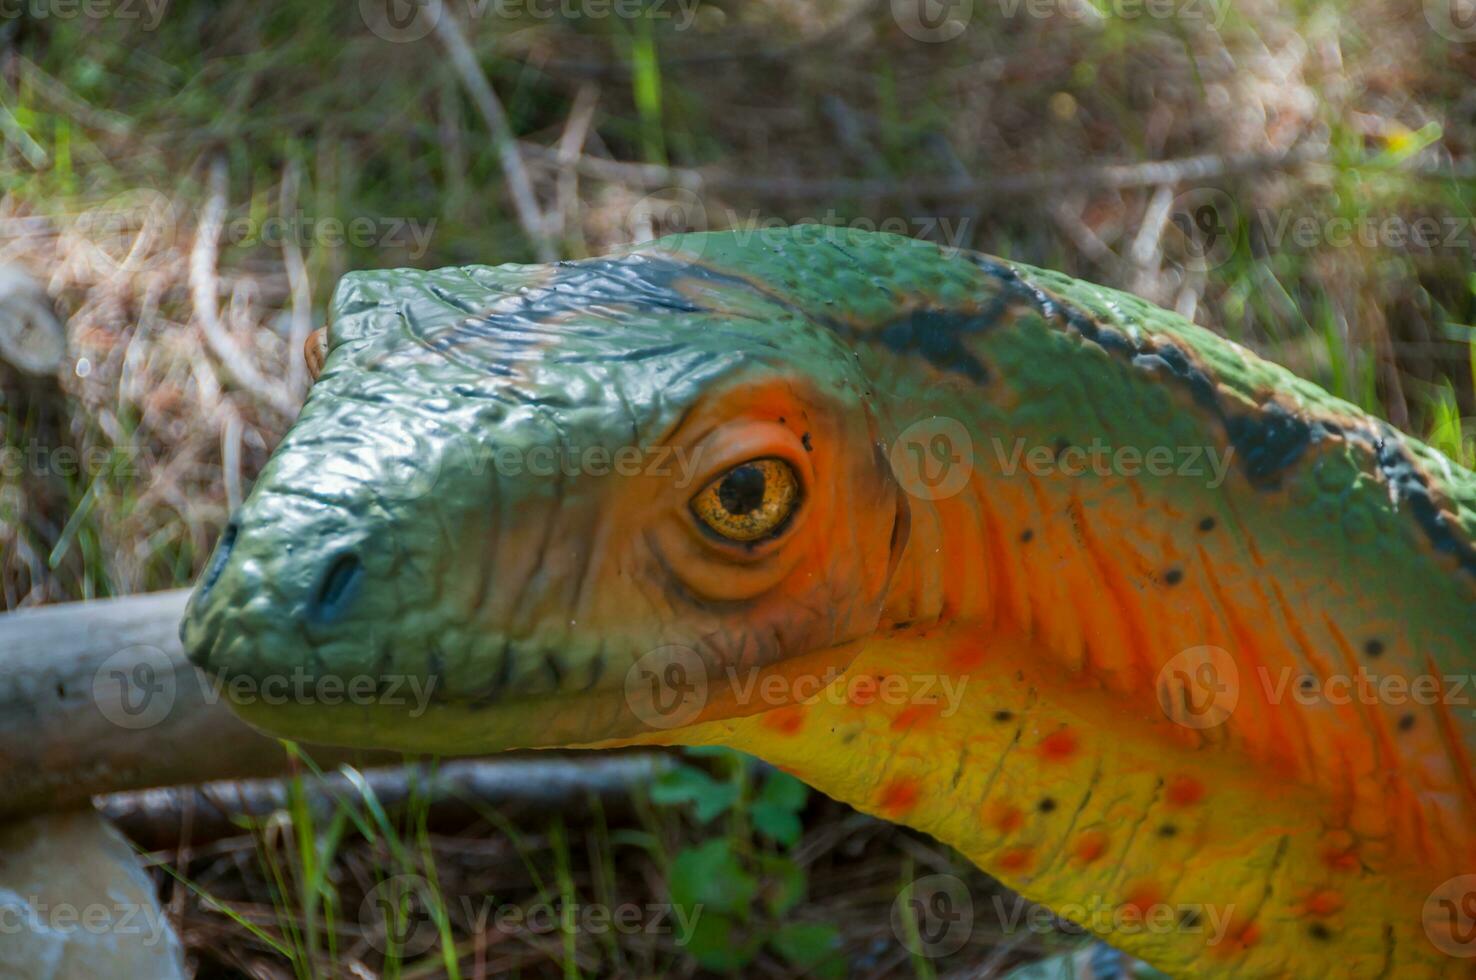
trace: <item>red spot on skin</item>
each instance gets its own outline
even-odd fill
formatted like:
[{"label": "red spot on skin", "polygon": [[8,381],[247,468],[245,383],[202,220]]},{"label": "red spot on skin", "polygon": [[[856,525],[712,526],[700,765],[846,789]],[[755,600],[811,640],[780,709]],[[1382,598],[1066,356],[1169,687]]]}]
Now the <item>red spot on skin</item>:
[{"label": "red spot on skin", "polygon": [[1019,808],[1011,804],[1000,802],[995,802],[987,805],[986,821],[1001,834],[1008,834],[1019,828],[1023,820],[1023,815]]},{"label": "red spot on skin", "polygon": [[961,673],[970,672],[983,665],[985,658],[985,649],[976,642],[966,642],[960,644],[951,651],[948,657],[949,666],[955,671]]},{"label": "red spot on skin", "polygon": [[775,709],[763,715],[761,723],[764,727],[779,734],[788,736],[798,734],[803,727],[805,718],[805,712],[803,708],[798,706],[790,706]]},{"label": "red spot on skin", "polygon": [[1333,846],[1324,850],[1322,854],[1322,859],[1325,865],[1331,869],[1338,871],[1356,871],[1360,865],[1360,861],[1355,850],[1351,848],[1347,849],[1340,849]]},{"label": "red spot on skin", "polygon": [[1307,913],[1312,916],[1322,918],[1331,916],[1342,910],[1344,903],[1341,894],[1331,889],[1325,889],[1316,892],[1307,899],[1305,906]]},{"label": "red spot on skin", "polygon": [[1230,956],[1238,954],[1256,945],[1261,937],[1261,928],[1258,923],[1252,922],[1242,925],[1235,925],[1233,917],[1223,941],[1211,947],[1213,952],[1221,956]]},{"label": "red spot on skin", "polygon": [[1105,852],[1108,842],[1108,836],[1104,831],[1090,830],[1082,833],[1075,842],[1074,851],[1076,857],[1082,864],[1089,864],[1098,859]]},{"label": "red spot on skin", "polygon": [[923,723],[931,722],[942,710],[942,703],[921,703],[907,706],[895,716],[890,723],[890,729],[894,732],[905,731]]},{"label": "red spot on skin", "polygon": [[1079,746],[1078,737],[1069,729],[1061,729],[1045,737],[1039,744],[1039,751],[1044,758],[1054,761],[1061,761],[1069,759],[1077,753]]},{"label": "red spot on skin", "polygon": [[1033,861],[1033,849],[1028,846],[1007,848],[1001,855],[998,862],[998,867],[1004,872],[1018,872],[1027,869]]},{"label": "red spot on skin", "polygon": [[1357,841],[1349,831],[1340,828],[1327,832],[1321,840],[1320,855],[1325,866],[1336,871],[1357,871],[1361,865],[1357,852]]},{"label": "red spot on skin", "polygon": [[1127,894],[1121,907],[1126,918],[1135,921],[1140,921],[1142,917],[1150,908],[1161,903],[1163,898],[1163,891],[1157,884],[1150,882],[1141,882],[1134,886]]},{"label": "red spot on skin", "polygon": [[1230,937],[1232,948],[1242,950],[1252,947],[1257,944],[1261,935],[1261,929],[1259,924],[1253,922],[1233,933]]},{"label": "red spot on skin", "polygon": [[863,674],[853,679],[847,686],[847,700],[853,707],[866,707],[876,703],[879,692],[879,679],[873,675]]},{"label": "red spot on skin", "polygon": [[1205,787],[1197,780],[1189,776],[1179,775],[1170,780],[1166,788],[1166,799],[1171,806],[1178,807],[1186,807],[1194,805],[1202,801],[1206,793]]},{"label": "red spot on skin", "polygon": [[907,812],[916,805],[919,795],[919,787],[917,781],[906,777],[898,777],[884,786],[878,800],[879,808],[886,814],[893,815]]}]

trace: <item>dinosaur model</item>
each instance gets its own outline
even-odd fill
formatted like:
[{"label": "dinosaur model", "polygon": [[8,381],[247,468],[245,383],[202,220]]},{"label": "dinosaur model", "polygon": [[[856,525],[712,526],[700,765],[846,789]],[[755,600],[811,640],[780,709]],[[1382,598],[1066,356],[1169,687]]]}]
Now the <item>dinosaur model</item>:
[{"label": "dinosaur model", "polygon": [[1476,731],[1470,679],[1476,668],[1476,477],[1426,446],[1239,346],[1134,297],[1012,262],[883,234],[801,227],[677,236],[582,262],[348,274],[337,289],[329,328],[308,350],[318,376],[304,409],[224,535],[185,617],[184,645],[252,724],[290,738],[437,753],[474,753],[516,747],[719,744],[757,754],[839,800],[938,837],[1014,888],[1175,976],[1476,976]]}]

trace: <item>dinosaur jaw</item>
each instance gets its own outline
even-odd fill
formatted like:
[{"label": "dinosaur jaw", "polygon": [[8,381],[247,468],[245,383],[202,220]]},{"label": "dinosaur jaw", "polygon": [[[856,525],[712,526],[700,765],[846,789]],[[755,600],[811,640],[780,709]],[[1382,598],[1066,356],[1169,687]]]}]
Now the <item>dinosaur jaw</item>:
[{"label": "dinosaur jaw", "polygon": [[823,691],[844,674],[861,649],[859,642],[818,650],[759,668],[709,670],[685,647],[659,647],[596,689],[519,695],[512,693],[493,699],[445,698],[434,675],[355,676],[260,675],[228,677],[216,672],[210,681],[244,721],[270,734],[311,743],[444,755],[473,755],[517,749],[635,745],[684,740],[684,733],[765,713]]}]

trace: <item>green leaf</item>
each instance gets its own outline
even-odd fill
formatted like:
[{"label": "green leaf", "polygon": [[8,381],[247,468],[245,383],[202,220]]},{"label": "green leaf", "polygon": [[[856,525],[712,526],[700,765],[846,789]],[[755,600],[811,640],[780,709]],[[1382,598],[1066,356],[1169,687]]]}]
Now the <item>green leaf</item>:
[{"label": "green leaf", "polygon": [[742,754],[725,746],[711,745],[685,746],[683,754],[697,758],[737,758]]},{"label": "green leaf", "polygon": [[680,766],[662,775],[651,788],[651,797],[654,802],[664,805],[692,804],[694,808],[694,815],[699,822],[705,824],[732,808],[738,799],[739,787],[731,783],[718,782],[702,770],[689,766]]},{"label": "green leaf", "polygon": [[727,839],[716,839],[682,851],[674,858],[669,876],[668,885],[673,903],[687,907],[694,915],[703,916],[713,913],[730,913],[745,920],[758,887],[757,880],[742,867]]},{"label": "green leaf", "polygon": [[751,962],[758,949],[758,944],[754,940],[743,941],[738,924],[730,918],[709,910],[703,910],[697,917],[683,946],[689,954],[693,956],[702,967],[717,972],[733,972],[741,969]]},{"label": "green leaf", "polygon": [[757,802],[750,809],[750,817],[756,830],[780,844],[791,847],[802,834],[802,823],[797,813],[792,809],[766,802]]},{"label": "green leaf", "polygon": [[804,899],[807,889],[807,879],[805,871],[786,855],[760,855],[759,860],[759,871],[765,879],[765,904],[771,914],[777,916],[784,914]]},{"label": "green leaf", "polygon": [[845,975],[845,961],[839,952],[841,941],[839,931],[830,924],[791,923],[778,928],[770,938],[770,945],[790,964],[814,975],[824,977],[840,977]]},{"label": "green leaf", "polygon": [[802,810],[808,799],[808,787],[798,779],[780,770],[771,770],[767,776],[758,801],[794,811]]}]

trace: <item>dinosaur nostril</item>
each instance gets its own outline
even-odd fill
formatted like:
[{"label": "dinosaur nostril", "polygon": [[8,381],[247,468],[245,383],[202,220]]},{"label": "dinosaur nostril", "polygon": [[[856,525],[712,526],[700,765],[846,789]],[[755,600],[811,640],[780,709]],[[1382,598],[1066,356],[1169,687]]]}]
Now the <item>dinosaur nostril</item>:
[{"label": "dinosaur nostril", "polygon": [[239,523],[233,518],[224,529],[215,551],[201,583],[200,596],[203,599],[217,583],[227,564],[239,533]]},{"label": "dinosaur nostril", "polygon": [[340,618],[351,603],[357,592],[364,573],[363,565],[353,552],[342,552],[332,560],[322,577],[308,611],[311,620],[319,624],[329,624]]}]

